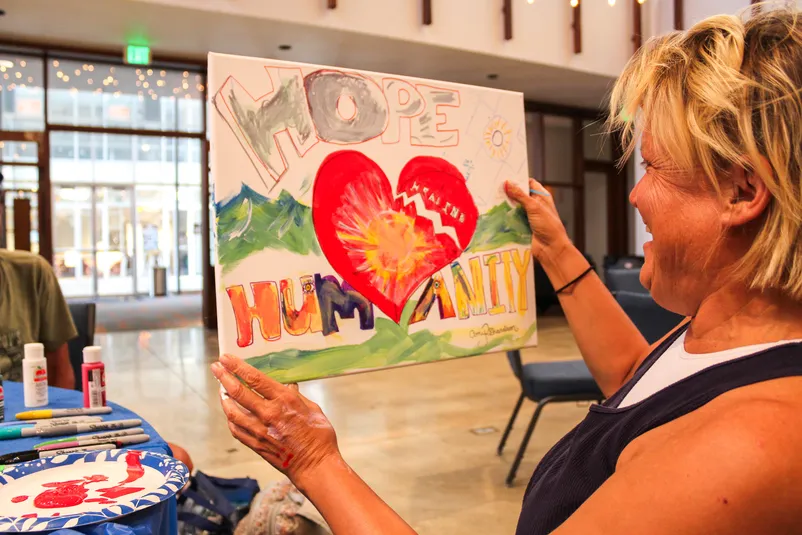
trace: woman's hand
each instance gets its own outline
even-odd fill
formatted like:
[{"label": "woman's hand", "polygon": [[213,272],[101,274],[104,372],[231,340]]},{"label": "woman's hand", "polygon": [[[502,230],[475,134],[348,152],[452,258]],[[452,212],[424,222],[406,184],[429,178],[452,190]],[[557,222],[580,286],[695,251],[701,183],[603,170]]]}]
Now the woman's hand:
[{"label": "woman's hand", "polygon": [[330,423],[318,405],[305,398],[297,389],[280,384],[239,359],[224,354],[219,362],[212,365],[212,370],[225,392],[221,392],[222,406],[228,420],[232,435],[290,478],[297,485],[319,465],[330,458],[339,458],[336,435]]},{"label": "woman's hand", "polygon": [[525,210],[532,233],[532,252],[535,258],[541,261],[548,255],[555,259],[563,249],[571,243],[566,230],[558,214],[553,198],[540,183],[533,179],[529,180],[529,188],[542,193],[530,196],[529,192],[525,192],[516,185],[509,182],[505,182],[505,189],[508,196],[513,200],[521,204]]}]

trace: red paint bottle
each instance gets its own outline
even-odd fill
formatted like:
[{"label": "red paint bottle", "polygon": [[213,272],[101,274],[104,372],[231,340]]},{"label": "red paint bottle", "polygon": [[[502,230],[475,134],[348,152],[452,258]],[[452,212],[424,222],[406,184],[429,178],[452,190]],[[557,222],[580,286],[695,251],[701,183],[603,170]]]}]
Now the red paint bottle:
[{"label": "red paint bottle", "polygon": [[84,396],[84,408],[94,408],[106,406],[106,390],[105,367],[104,363],[102,362],[101,347],[97,346],[89,346],[83,349],[82,382],[82,388]]}]

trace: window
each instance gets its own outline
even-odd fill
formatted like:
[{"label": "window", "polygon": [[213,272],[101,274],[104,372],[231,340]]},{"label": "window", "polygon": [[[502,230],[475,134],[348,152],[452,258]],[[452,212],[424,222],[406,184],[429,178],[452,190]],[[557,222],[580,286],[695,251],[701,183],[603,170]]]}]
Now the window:
[{"label": "window", "polygon": [[2,100],[0,128],[5,130],[28,131],[44,131],[44,110],[43,63],[41,59],[33,57],[5,54],[0,54],[0,59],[3,63],[0,67],[0,93]]},{"label": "window", "polygon": [[133,154],[132,147],[132,140],[131,136],[119,135],[107,135],[108,155],[108,160],[119,161],[124,161],[131,162]]}]

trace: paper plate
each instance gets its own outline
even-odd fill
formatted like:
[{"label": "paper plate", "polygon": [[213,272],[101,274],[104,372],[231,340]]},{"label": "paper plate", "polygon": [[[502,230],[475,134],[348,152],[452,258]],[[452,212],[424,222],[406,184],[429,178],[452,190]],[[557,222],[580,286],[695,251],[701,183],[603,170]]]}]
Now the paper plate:
[{"label": "paper plate", "polygon": [[0,532],[28,532],[72,528],[110,520],[153,506],[175,495],[188,482],[189,472],[184,464],[168,456],[147,452],[115,450],[64,455],[10,466],[0,475]]}]

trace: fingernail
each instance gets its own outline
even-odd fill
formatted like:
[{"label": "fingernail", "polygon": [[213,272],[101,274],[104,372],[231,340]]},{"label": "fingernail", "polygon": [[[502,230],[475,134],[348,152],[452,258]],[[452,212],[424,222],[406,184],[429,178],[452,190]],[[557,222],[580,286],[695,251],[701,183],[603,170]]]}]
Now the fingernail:
[{"label": "fingernail", "polygon": [[537,190],[533,189],[530,188],[529,192],[531,193],[529,194],[533,194],[549,197],[551,196],[548,192],[544,191]]},{"label": "fingernail", "polygon": [[211,365],[211,369],[214,375],[218,376],[223,373],[224,370],[222,366],[219,362],[216,362]]},{"label": "fingernail", "polygon": [[233,363],[233,359],[228,354],[224,354],[219,357],[219,361],[222,365],[227,367],[229,365]]}]

